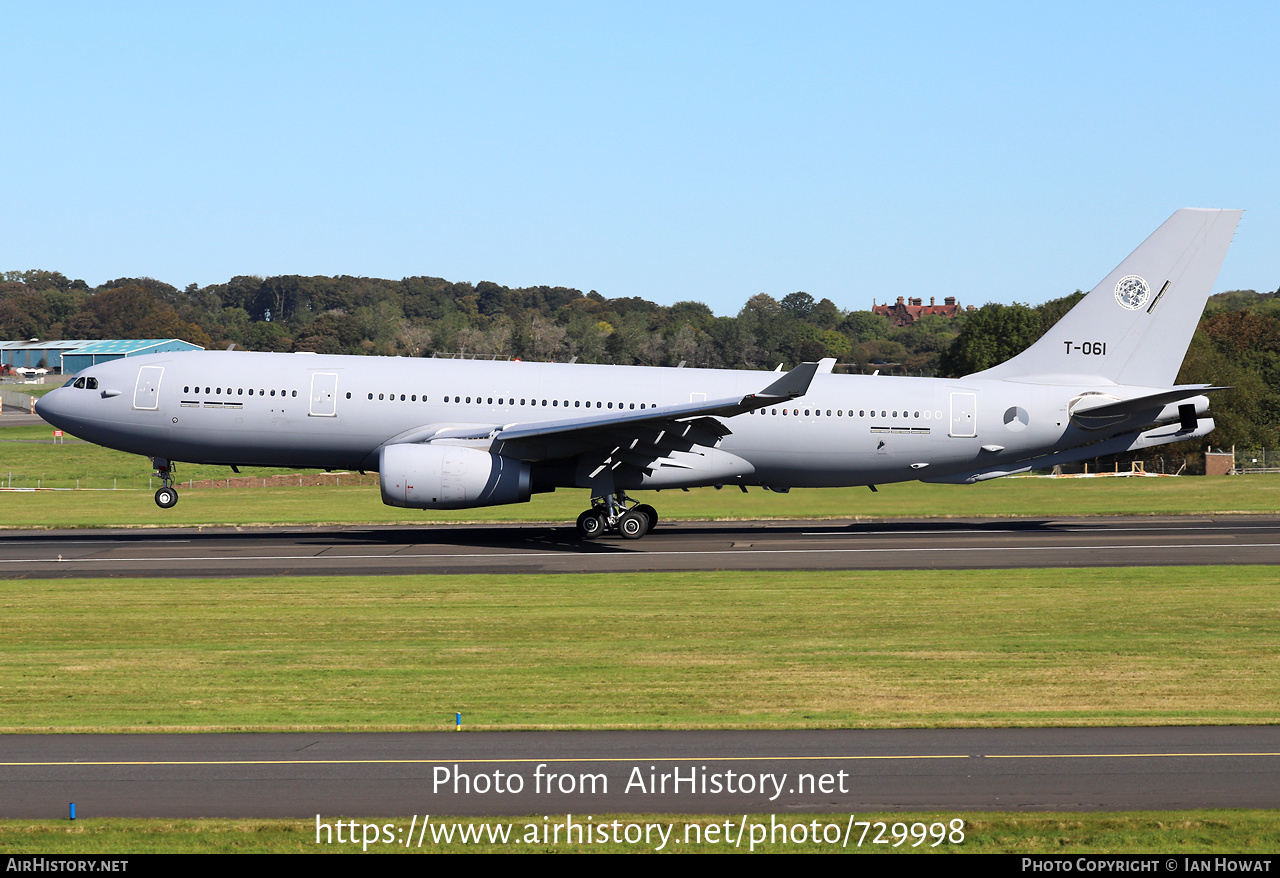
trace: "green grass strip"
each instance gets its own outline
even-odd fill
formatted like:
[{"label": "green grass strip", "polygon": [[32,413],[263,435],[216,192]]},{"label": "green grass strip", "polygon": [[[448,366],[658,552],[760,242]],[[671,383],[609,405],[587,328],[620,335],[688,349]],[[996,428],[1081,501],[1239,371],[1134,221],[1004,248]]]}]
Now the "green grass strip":
[{"label": "green grass strip", "polygon": [[[773,841],[759,842],[756,853],[879,853],[1150,854],[1177,856],[1179,872],[1186,868],[1181,857],[1225,853],[1268,855],[1280,848],[1280,824],[1271,810],[1196,810],[1171,812],[1069,813],[1015,813],[897,812],[854,815],[854,821],[885,822],[885,832],[874,826],[863,838],[861,826],[851,832],[849,845],[812,840],[815,821],[820,834],[830,825],[846,828],[849,814],[757,815],[748,817],[775,833]],[[316,820],[106,819],[0,821],[0,849],[9,855],[42,854],[117,855],[151,853],[352,853],[365,853],[365,823],[373,838],[405,837],[413,818],[354,818],[357,843],[338,843],[334,832],[316,834]],[[750,851],[749,836],[740,847],[724,841],[724,820],[741,821],[741,817],[714,817],[703,815],[606,815],[572,815],[577,825],[608,826],[606,843],[585,843],[566,840],[543,842],[557,824],[565,825],[564,814],[488,819],[433,817],[423,846],[376,842],[367,846],[367,853],[597,853],[653,852],[659,837],[651,832],[650,842],[613,843],[615,833],[622,839],[626,824],[659,824],[672,827],[663,852],[738,853]],[[928,838],[913,848],[912,824],[949,826],[956,818],[964,819],[963,840],[957,843]],[[488,841],[488,832],[499,826],[510,827],[507,843]],[[471,843],[461,842],[462,827],[474,827],[485,840]],[[453,842],[431,840],[430,830],[453,832]],[[786,842],[773,828],[774,822],[788,826]],[[340,818],[325,816],[321,820],[331,825]],[[888,843],[873,843],[877,834]]]},{"label": "green grass strip", "polygon": [[467,728],[826,728],[1274,723],[1280,720],[1280,567],[1203,567],[1051,570],[744,573],[738,572],[531,576],[285,577],[225,580],[134,579],[9,581],[0,590],[0,611],[10,623],[0,648],[0,731],[426,730],[448,728],[460,710]]},{"label": "green grass strip", "polygon": [[[958,518],[1187,515],[1275,512],[1280,509],[1280,476],[1261,475],[1209,478],[1121,479],[1004,479],[968,486],[905,483],[882,486],[876,495],[863,488],[795,490],[785,496],[754,489],[746,495],[733,488],[634,493],[634,497],[655,506],[663,520]],[[187,489],[179,484],[179,505],[166,511],[154,506],[144,464],[134,469],[136,490],[108,490],[0,492],[4,514],[0,527],[39,528],[274,525],[279,524],[417,524],[475,522],[562,522],[568,527],[589,504],[588,491],[567,489],[534,497],[531,503],[447,512],[399,509],[383,505],[378,487],[276,487]],[[221,477],[234,476],[224,469],[208,467]],[[7,471],[0,462],[0,488]]]},{"label": "green grass strip", "polygon": [[[188,481],[238,479],[227,467],[179,465],[179,505],[169,510],[158,509],[149,496],[158,486],[147,459],[77,441],[53,445],[49,427],[0,427],[0,487],[90,489],[29,492],[0,491],[0,528],[30,528],[348,523],[573,522],[589,502],[588,491],[568,489],[536,496],[529,503],[452,512],[406,510],[383,506],[376,486],[310,487],[222,487],[187,490]],[[1258,475],[1227,477],[1052,479],[1029,478],[1001,479],[973,485],[928,485],[917,482],[883,485],[875,495],[865,488],[795,490],[785,496],[755,489],[744,495],[735,488],[635,493],[636,497],[655,506],[663,519],[847,519],[957,517],[1037,517],[1273,513],[1280,510],[1280,476]],[[242,475],[260,480],[292,471],[246,468]],[[315,481],[316,471],[301,474],[304,485]]]}]

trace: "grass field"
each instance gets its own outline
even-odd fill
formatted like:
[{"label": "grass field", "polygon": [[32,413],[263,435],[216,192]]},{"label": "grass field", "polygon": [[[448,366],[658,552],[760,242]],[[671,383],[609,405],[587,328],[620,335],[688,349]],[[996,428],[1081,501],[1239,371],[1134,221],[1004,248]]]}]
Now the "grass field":
[{"label": "grass field", "polygon": [[[966,487],[909,483],[882,486],[877,494],[857,488],[796,490],[785,496],[757,490],[745,495],[736,490],[695,489],[690,491],[638,492],[632,495],[654,505],[664,520],[818,519],[863,520],[886,518],[980,517],[984,518],[1137,515],[1209,515],[1239,513],[1271,513],[1280,510],[1280,476],[1260,475],[1210,478],[1057,480],[1053,479],[1003,479]],[[536,496],[530,503],[448,512],[400,509],[383,505],[377,487],[296,487],[187,489],[179,485],[180,501],[174,509],[162,510],[154,505],[143,478],[141,491],[0,491],[0,527],[62,528],[80,527],[311,524],[562,521],[570,524],[588,504],[587,491],[567,490]]]},{"label": "grass field", "polygon": [[[359,523],[420,523],[474,521],[573,521],[589,503],[586,490],[566,490],[535,496],[530,503],[452,512],[406,510],[383,506],[377,487],[328,487],[210,487],[187,490],[187,481],[236,479],[227,467],[181,465],[178,471],[181,502],[169,511],[156,508],[149,495],[160,483],[150,480],[150,462],[143,458],[76,441],[53,445],[47,427],[0,427],[0,489],[11,483],[21,488],[78,486],[95,491],[0,491],[0,527],[67,527]],[[656,507],[663,519],[870,519],[890,517],[1032,517],[1270,513],[1280,510],[1280,476],[1261,475],[1232,477],[1052,479],[1000,479],[969,486],[908,483],[885,485],[875,494],[864,488],[797,490],[785,495],[754,489],[746,495],[733,488],[635,493]],[[245,476],[261,479],[291,471],[246,469]],[[316,481],[313,471],[302,476],[305,482]]]},{"label": "grass field", "polygon": [[[848,849],[833,844],[791,843],[762,844],[755,852],[1098,854],[1115,852],[1184,855],[1228,852],[1266,856],[1280,849],[1280,824],[1270,810],[1107,813],[965,813],[964,839],[956,844],[944,841],[931,849],[932,837],[913,849],[909,826],[917,822],[927,825],[955,820],[957,813],[907,812],[856,815],[856,821],[886,822],[888,844],[872,844],[876,829],[857,847],[861,826],[854,829]],[[81,819],[74,822],[0,820],[0,849],[7,854],[228,853],[363,853],[363,844],[316,844],[315,820],[147,820]],[[463,844],[458,839],[409,848],[396,844],[370,844],[367,853],[511,853],[646,852],[656,845],[626,844],[515,843],[514,839],[564,817],[540,815],[482,820],[433,818],[433,825],[448,827],[475,826],[483,831],[500,824],[512,827],[508,843]],[[667,844],[665,852],[706,853],[738,853],[750,848],[706,843],[704,832],[713,824],[723,825],[725,819],[700,815],[593,815],[595,826],[612,822],[671,824],[674,838],[685,838],[687,825],[700,827],[688,837],[704,839],[702,844]],[[778,815],[779,823],[847,826],[849,814]],[[407,829],[412,818],[355,818],[357,837],[363,837],[363,823]],[[894,849],[892,824],[905,824],[897,834],[906,840]],[[768,815],[756,819],[769,823]]]},{"label": "grass field", "polygon": [[953,726],[1271,723],[1280,721],[1280,604],[1276,600],[1280,568],[1242,567],[1060,570],[642,574],[610,576],[513,576],[9,581],[0,593],[0,611],[13,622],[0,647],[0,732],[447,729],[459,710],[468,728],[824,728]]}]

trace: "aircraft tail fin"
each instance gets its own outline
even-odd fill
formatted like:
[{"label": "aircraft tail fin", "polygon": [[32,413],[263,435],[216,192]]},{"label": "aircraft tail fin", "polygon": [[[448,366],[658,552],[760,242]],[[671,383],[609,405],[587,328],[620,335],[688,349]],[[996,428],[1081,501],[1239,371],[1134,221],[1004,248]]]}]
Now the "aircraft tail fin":
[{"label": "aircraft tail fin", "polygon": [[1238,210],[1179,209],[1029,349],[997,366],[977,373],[973,377],[1035,381],[1045,383],[1113,383],[1123,385],[1155,387],[1172,386],[1243,212]]}]

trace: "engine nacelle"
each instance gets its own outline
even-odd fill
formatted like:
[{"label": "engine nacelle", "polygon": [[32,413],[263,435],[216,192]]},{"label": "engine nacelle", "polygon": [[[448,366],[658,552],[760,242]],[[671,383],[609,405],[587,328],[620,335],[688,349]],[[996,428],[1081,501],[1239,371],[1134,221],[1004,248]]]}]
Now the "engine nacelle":
[{"label": "engine nacelle", "polygon": [[398,507],[429,509],[457,509],[527,502],[532,494],[529,464],[472,448],[444,445],[400,444],[382,447],[379,458],[380,485],[384,504]]}]

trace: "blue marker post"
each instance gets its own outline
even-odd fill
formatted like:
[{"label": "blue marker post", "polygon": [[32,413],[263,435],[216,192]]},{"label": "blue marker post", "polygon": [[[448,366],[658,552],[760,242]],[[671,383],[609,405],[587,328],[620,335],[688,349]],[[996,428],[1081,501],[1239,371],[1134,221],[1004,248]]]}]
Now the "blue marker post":
[{"label": "blue marker post", "polygon": [[69,804],[69,819],[73,821],[76,820],[76,806],[74,802]]},{"label": "blue marker post", "polygon": [[461,713],[457,711],[456,718],[455,731],[461,731]]}]

